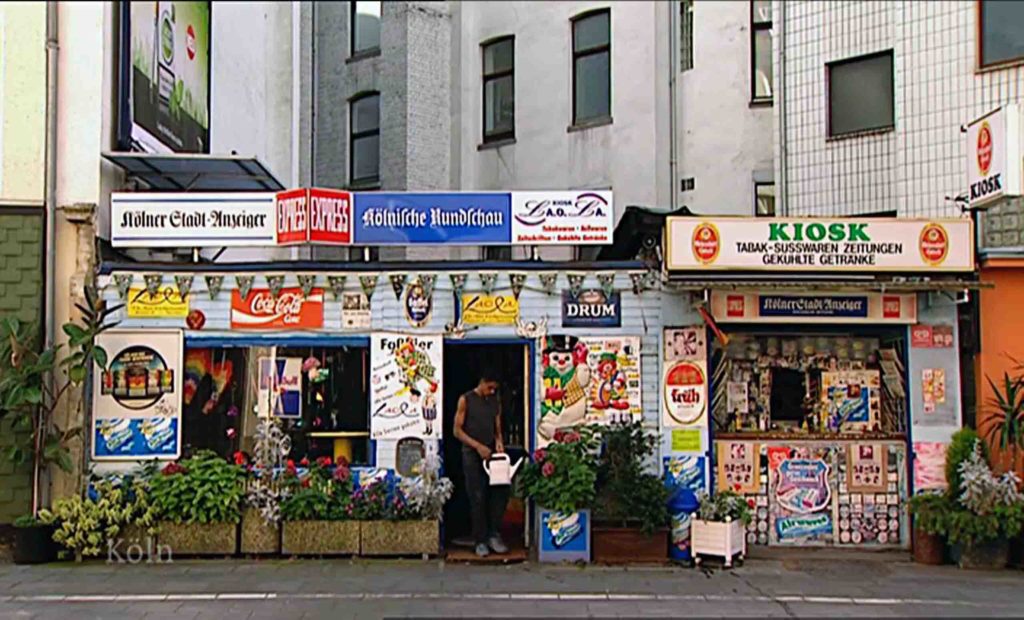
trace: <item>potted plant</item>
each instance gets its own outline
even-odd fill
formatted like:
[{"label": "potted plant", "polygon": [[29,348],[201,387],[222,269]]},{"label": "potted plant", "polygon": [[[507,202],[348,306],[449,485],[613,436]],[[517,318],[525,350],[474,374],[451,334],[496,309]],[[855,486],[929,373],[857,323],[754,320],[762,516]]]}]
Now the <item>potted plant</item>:
[{"label": "potted plant", "polygon": [[329,457],[322,457],[310,465],[304,458],[301,463],[306,469],[300,474],[293,463],[289,461],[283,476],[284,498],[281,503],[282,531],[282,553],[294,555],[354,555],[360,552],[360,527],[354,516],[352,501],[352,477],[347,463],[341,462],[334,466]]},{"label": "potted plant", "polygon": [[[1022,363],[1011,356],[1010,359],[1014,365],[1014,374],[1004,371],[1001,381],[997,384],[990,377],[986,377],[991,391],[987,404],[990,411],[984,430],[985,438],[993,450],[997,450],[1003,455],[1009,457],[1008,470],[1016,472],[1018,463],[1018,450],[1024,447],[1024,376]],[[1011,563],[1018,566],[1024,562],[1024,537],[1016,536],[1010,542],[1010,553]]]},{"label": "potted plant", "polygon": [[750,507],[745,498],[731,491],[721,491],[710,497],[706,492],[701,492],[698,497],[699,505],[697,516],[691,521],[691,541],[695,564],[700,564],[702,555],[711,555],[723,558],[725,567],[730,567],[734,557],[738,555],[741,561],[745,556],[746,546],[744,531],[751,518]]},{"label": "potted plant", "polygon": [[51,524],[46,523],[37,517],[30,514],[21,516],[14,520],[15,535],[13,550],[13,561],[17,564],[34,564],[55,561],[58,557],[58,548],[53,539],[55,527]]},{"label": "potted plant", "polygon": [[913,525],[913,557],[915,562],[932,565],[938,565],[944,563],[945,553],[945,535],[946,519],[952,507],[951,502],[947,494],[943,493],[921,493],[910,499],[909,505],[910,511],[914,518]]},{"label": "potted plant", "polygon": [[81,387],[93,362],[105,366],[107,362],[107,352],[94,344],[96,336],[114,325],[105,323],[121,306],[108,308],[94,288],[88,285],[84,290],[86,304],[75,304],[81,315],[81,322],[68,322],[61,328],[68,337],[68,352],[61,358],[62,345],[55,345],[39,353],[34,333],[14,317],[0,318],[0,423],[11,429],[14,441],[5,450],[3,456],[17,466],[30,462],[32,499],[31,513],[19,521],[14,540],[16,562],[37,562],[51,559],[45,546],[38,544],[39,539],[53,530],[36,518],[42,505],[42,489],[47,487],[43,480],[51,464],[70,474],[74,469],[67,443],[82,432],[80,427],[60,427],[54,420],[54,414],[68,395]]},{"label": "potted plant", "polygon": [[538,557],[541,562],[575,561],[590,562],[590,507],[595,499],[596,463],[592,454],[594,446],[589,433],[573,431],[566,433],[560,431],[555,434],[555,441],[533,453],[531,462],[526,464],[518,478],[520,494],[534,502],[537,516]]},{"label": "potted plant", "polygon": [[[358,510],[366,519],[360,522],[360,542],[362,555],[373,556],[437,555],[440,550],[440,524],[445,504],[452,494],[453,486],[450,480],[440,475],[440,460],[435,456],[428,456],[413,468],[413,475],[402,478],[387,498],[384,511],[384,518],[380,518],[379,503],[377,492],[372,486],[362,495],[364,506]],[[379,487],[387,484],[379,481]]]},{"label": "potted plant", "polygon": [[614,564],[624,563],[663,562],[667,559],[669,513],[667,507],[668,491],[661,477],[647,471],[646,464],[652,460],[658,441],[657,436],[647,431],[640,421],[610,424],[599,430],[602,446],[597,465],[597,480],[592,531],[593,561]]},{"label": "potted plant", "polygon": [[158,524],[158,539],[161,545],[168,546],[175,555],[233,555],[237,548],[237,532],[243,492],[243,471],[241,467],[225,460],[212,451],[203,450],[179,462],[171,462],[150,478],[151,496],[160,520]]}]

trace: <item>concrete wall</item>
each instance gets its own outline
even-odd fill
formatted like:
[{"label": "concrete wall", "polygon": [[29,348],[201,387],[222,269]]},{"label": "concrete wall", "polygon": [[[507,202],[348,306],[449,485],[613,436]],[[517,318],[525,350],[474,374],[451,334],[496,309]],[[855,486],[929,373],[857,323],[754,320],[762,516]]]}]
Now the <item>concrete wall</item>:
[{"label": "concrete wall", "polygon": [[5,201],[27,201],[39,204],[43,198],[43,188],[45,100],[45,3],[2,3],[0,7],[0,196]]}]

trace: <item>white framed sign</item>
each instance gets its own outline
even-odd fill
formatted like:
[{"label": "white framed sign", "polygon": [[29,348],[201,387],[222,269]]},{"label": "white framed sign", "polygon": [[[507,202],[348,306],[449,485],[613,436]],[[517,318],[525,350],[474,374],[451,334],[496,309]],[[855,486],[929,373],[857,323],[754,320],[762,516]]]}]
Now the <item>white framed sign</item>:
[{"label": "white framed sign", "polygon": [[970,207],[982,206],[1004,197],[1021,195],[1022,185],[1022,160],[1020,107],[1017,103],[998,108],[968,125],[966,136],[968,199]]},{"label": "white framed sign", "polygon": [[209,247],[276,246],[276,225],[275,194],[271,192],[193,193],[141,193],[112,193],[111,198],[111,244],[115,247]]},{"label": "white framed sign", "polygon": [[866,272],[892,271],[913,272],[939,272],[974,271],[974,245],[973,224],[969,218],[933,220],[862,218],[825,219],[821,218],[668,217],[666,229],[666,265],[669,270],[740,270]]},{"label": "white framed sign", "polygon": [[511,193],[512,223],[512,244],[525,245],[609,245],[613,243],[614,221],[613,191],[524,191]]},{"label": "white framed sign", "polygon": [[721,323],[863,323],[889,323],[912,324],[917,321],[917,298],[915,293],[904,294],[864,292],[827,294],[807,293],[789,294],[712,291],[710,305],[715,320]]},{"label": "white framed sign", "polygon": [[103,348],[108,356],[107,368],[95,367],[96,385],[93,390],[92,455],[93,460],[130,461],[151,458],[174,459],[180,456],[180,443],[182,403],[183,339],[181,330],[148,329],[144,330],[112,329],[97,336],[96,345]]},{"label": "white framed sign", "polygon": [[443,339],[441,335],[417,336],[395,333],[376,332],[371,335],[370,378],[371,438],[377,440],[395,440],[411,437],[426,439],[442,439],[442,418],[440,414],[443,401]]},{"label": "white framed sign", "polygon": [[702,360],[696,361],[679,360],[672,362],[665,362],[662,380],[662,401],[663,405],[662,428],[697,426],[706,427],[709,402],[709,382],[706,362]]}]

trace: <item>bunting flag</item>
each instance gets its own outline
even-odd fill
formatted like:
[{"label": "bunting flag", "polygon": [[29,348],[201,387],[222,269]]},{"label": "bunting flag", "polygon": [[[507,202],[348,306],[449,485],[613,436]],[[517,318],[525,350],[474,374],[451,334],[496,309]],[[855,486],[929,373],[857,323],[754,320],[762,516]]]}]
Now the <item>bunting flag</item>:
[{"label": "bunting flag", "polygon": [[521,272],[509,273],[511,287],[514,297],[518,300],[519,296],[525,285],[527,278],[527,274]]},{"label": "bunting flag", "polygon": [[315,284],[316,278],[316,274],[299,274],[297,277],[304,299],[308,297],[312,290]]},{"label": "bunting flag", "polygon": [[133,274],[118,274],[114,275],[114,279],[118,294],[121,299],[126,299],[133,279]]},{"label": "bunting flag", "polygon": [[371,301],[379,280],[379,276],[375,273],[370,275],[363,275],[359,276],[360,285],[363,292],[366,296],[368,301]]},{"label": "bunting flag", "polygon": [[644,290],[644,284],[645,274],[641,273],[631,273],[630,276],[632,284],[633,292],[638,295]]},{"label": "bunting flag", "polygon": [[239,275],[235,277],[236,286],[243,301],[247,299],[254,282],[254,276],[248,275]]},{"label": "bunting flag", "polygon": [[214,300],[220,292],[223,286],[224,276],[220,275],[206,275],[205,279],[210,299]]},{"label": "bunting flag", "polygon": [[175,275],[174,278],[181,300],[184,301],[189,294],[195,277],[191,275]]},{"label": "bunting flag", "polygon": [[450,273],[450,279],[455,297],[460,300],[465,287],[467,279],[467,274],[463,273]]},{"label": "bunting flag", "polygon": [[388,275],[395,294],[396,300],[400,300],[409,276],[403,273],[396,273]]},{"label": "bunting flag", "polygon": [[610,296],[614,291],[614,283],[615,273],[597,273],[597,278],[602,290],[606,296]]},{"label": "bunting flag", "polygon": [[557,273],[542,273],[538,275],[545,293],[550,294],[554,293],[557,281]]},{"label": "bunting flag", "polygon": [[329,275],[327,278],[331,290],[335,299],[340,299],[343,293],[347,277],[344,275]]},{"label": "bunting flag", "polygon": [[266,278],[270,292],[275,299],[279,296],[284,284],[285,276],[283,275],[268,275]]},{"label": "bunting flag", "polygon": [[498,274],[494,272],[481,272],[479,275],[482,288],[485,294],[490,295],[494,289],[497,280]]},{"label": "bunting flag", "polygon": [[151,299],[155,298],[159,292],[159,289],[163,279],[162,274],[146,274],[144,277],[146,291]]},{"label": "bunting flag", "polygon": [[571,294],[575,297],[581,292],[585,278],[585,274],[577,274],[571,273],[567,275]]},{"label": "bunting flag", "polygon": [[420,284],[427,298],[431,298],[437,278],[436,274],[422,274],[418,276]]}]

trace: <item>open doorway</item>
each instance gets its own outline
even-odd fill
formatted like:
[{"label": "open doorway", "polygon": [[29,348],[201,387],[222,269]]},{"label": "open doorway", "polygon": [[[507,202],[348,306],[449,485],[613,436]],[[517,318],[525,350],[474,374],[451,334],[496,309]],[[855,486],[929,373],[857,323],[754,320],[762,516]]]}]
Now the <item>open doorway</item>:
[{"label": "open doorway", "polygon": [[[454,483],[454,494],[445,507],[444,528],[445,547],[472,547],[470,513],[461,456],[461,442],[455,437],[453,428],[459,397],[477,386],[480,369],[487,368],[498,374],[499,384],[498,394],[502,404],[503,433],[506,451],[514,462],[526,455],[527,444],[529,404],[528,362],[529,346],[523,343],[475,343],[468,341],[459,343],[446,342],[444,354],[444,427],[443,456],[446,475]],[[506,510],[501,534],[511,549],[522,548],[524,541],[525,513],[523,501],[511,496]]]}]

